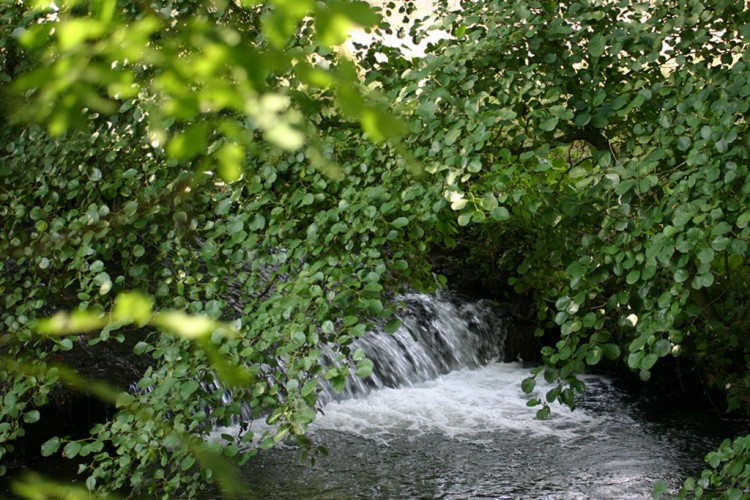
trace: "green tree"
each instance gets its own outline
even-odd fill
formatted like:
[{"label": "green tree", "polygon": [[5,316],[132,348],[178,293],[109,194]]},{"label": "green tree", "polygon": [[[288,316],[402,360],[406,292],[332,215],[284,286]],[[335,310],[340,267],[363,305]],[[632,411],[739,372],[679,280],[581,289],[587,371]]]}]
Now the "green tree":
[{"label": "green tree", "polygon": [[[559,330],[558,340],[543,349],[544,362],[523,385],[530,393],[539,374],[558,385],[532,404],[539,406],[538,417],[545,418],[554,400],[573,405],[574,391],[583,387],[575,376],[607,359],[623,361],[645,381],[660,358],[680,355],[701,373],[707,385],[727,393],[728,408],[747,410],[750,397],[748,326],[748,246],[750,215],[748,208],[747,131],[750,11],[743,2],[710,1],[623,2],[464,1],[456,10],[443,3],[442,28],[454,35],[432,46],[428,55],[382,84],[421,127],[406,139],[427,171],[444,180],[444,193],[466,234],[467,245],[487,269],[510,276],[510,284],[535,300],[540,333]],[[732,486],[747,489],[745,438],[708,457],[712,469],[728,460],[732,465],[685,486],[684,494],[703,494]],[[427,35],[427,22],[415,23],[411,33],[415,41]]]},{"label": "green tree", "polygon": [[[351,370],[366,377],[372,364],[347,347],[374,322],[386,321],[393,306],[383,296],[409,280],[427,287],[434,281],[421,255],[439,235],[431,194],[436,188],[407,174],[414,168],[397,143],[401,127],[374,93],[359,82],[356,66],[336,49],[350,26],[375,24],[380,18],[363,2],[186,2],[154,4],[103,1],[40,5],[6,1],[2,17],[4,113],[19,121],[2,131],[4,147],[0,164],[2,220],[0,283],[3,306],[0,430],[0,459],[38,419],[53,386],[62,383],[94,393],[115,405],[118,412],[83,439],[53,438],[42,447],[42,453],[84,458],[87,488],[104,492],[126,488],[137,494],[192,495],[221,472],[216,454],[243,460],[291,435],[314,452],[303,432],[315,416],[316,394],[323,379],[340,388]],[[93,386],[52,360],[86,343],[122,341],[125,336],[139,336],[134,353],[151,359],[134,395]],[[253,417],[277,424],[274,431],[257,439],[249,432],[221,443],[202,441],[216,424],[229,424],[242,414],[241,400]],[[336,349],[336,367],[320,365],[323,345]]]},{"label": "green tree", "polygon": [[[620,360],[646,381],[661,358],[680,355],[703,372],[707,384],[727,392],[729,409],[746,409],[750,400],[747,266],[750,217],[747,201],[748,30],[750,14],[744,3],[725,1],[624,2],[465,1],[456,9],[441,1],[433,19],[417,19],[409,6],[386,5],[384,15],[407,16],[405,31],[417,43],[438,27],[451,35],[429,46],[425,57],[409,57],[382,42],[355,48],[353,61],[336,49],[350,24],[374,25],[379,19],[366,4],[353,2],[277,2],[67,3],[60,9],[32,9],[23,3],[5,3],[0,40],[3,80],[17,92],[4,95],[4,114],[44,123],[45,129],[25,121],[3,131],[0,201],[5,230],[0,236],[3,345],[11,358],[2,372],[5,403],[0,410],[0,451],[36,421],[53,383],[73,376],[49,363],[52,353],[77,348],[68,336],[52,342],[34,335],[34,321],[58,309],[86,311],[53,318],[47,327],[68,334],[78,320],[96,332],[77,341],[108,342],[149,323],[178,335],[147,334],[135,350],[154,359],[139,385],[148,391],[114,400],[120,411],[83,441],[51,440],[44,452],[91,456],[89,486],[111,491],[126,487],[158,494],[191,493],[213,474],[211,466],[198,467],[192,435],[204,438],[212,422],[228,422],[241,408],[216,404],[229,393],[247,399],[254,417],[280,423],[276,433],[260,439],[263,448],[293,434],[306,446],[305,427],[314,417],[315,392],[321,378],[341,386],[353,365],[366,376],[369,364],[347,349],[350,340],[389,316],[388,294],[407,282],[426,288],[434,282],[426,258],[431,246],[468,242],[473,258],[535,300],[540,332],[559,331],[559,337],[542,351],[545,361],[522,386],[530,393],[539,374],[558,385],[534,403],[543,419],[556,399],[572,406],[579,374],[607,359]],[[739,438],[706,457],[711,469],[684,484],[683,494],[736,496],[748,487],[746,438]],[[249,433],[220,450],[246,460],[254,451]],[[338,347],[340,368],[324,369],[318,364],[324,342]],[[197,332],[185,322],[187,314],[200,315],[206,327]],[[224,382],[215,391],[207,384],[218,374]],[[122,293],[138,288],[149,297]]]}]

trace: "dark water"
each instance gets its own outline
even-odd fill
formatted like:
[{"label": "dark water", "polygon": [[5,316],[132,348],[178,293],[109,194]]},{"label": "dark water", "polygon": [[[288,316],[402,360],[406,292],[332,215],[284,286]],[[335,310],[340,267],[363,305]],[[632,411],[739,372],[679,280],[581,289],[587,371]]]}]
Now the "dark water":
[{"label": "dark water", "polygon": [[642,418],[646,412],[624,404],[625,396],[606,379],[588,377],[588,395],[574,412],[558,407],[550,421],[536,421],[519,386],[529,370],[517,363],[496,363],[474,370],[460,370],[408,388],[380,390],[360,399],[328,404],[312,429],[313,440],[328,447],[329,457],[320,457],[314,467],[301,463],[294,448],[274,450],[246,466],[242,472],[249,484],[248,498],[304,498],[327,499],[362,498],[440,498],[451,499],[478,498],[616,499],[648,498],[654,482],[662,479],[676,489],[686,475],[696,473],[702,466],[702,456],[719,441],[718,435],[728,429],[711,414],[655,415],[649,420]]}]

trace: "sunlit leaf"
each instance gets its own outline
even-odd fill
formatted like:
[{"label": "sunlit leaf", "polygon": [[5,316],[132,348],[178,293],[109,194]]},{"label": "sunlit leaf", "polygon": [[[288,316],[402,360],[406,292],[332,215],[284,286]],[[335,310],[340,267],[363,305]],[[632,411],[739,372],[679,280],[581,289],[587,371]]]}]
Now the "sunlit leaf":
[{"label": "sunlit leaf", "polygon": [[89,311],[76,310],[69,314],[64,312],[59,312],[47,319],[38,320],[37,331],[44,335],[65,335],[82,333],[103,328],[108,322],[108,318],[101,314],[97,314]]},{"label": "sunlit leaf", "polygon": [[375,142],[381,142],[387,139],[392,138],[400,137],[404,131],[404,124],[391,114],[378,108],[367,108],[361,112],[361,123],[363,128],[370,138]]},{"label": "sunlit leaf", "polygon": [[367,2],[359,1],[347,2],[339,1],[327,3],[324,9],[317,11],[316,21],[317,37],[323,45],[339,45],[347,39],[349,32],[354,25],[369,27],[379,22],[380,17]]},{"label": "sunlit leaf", "polygon": [[153,298],[145,296],[140,293],[122,293],[117,296],[115,300],[115,304],[112,313],[112,320],[118,322],[135,323],[142,327],[150,321],[154,303]]},{"label": "sunlit leaf", "polygon": [[207,124],[196,124],[189,127],[184,131],[172,138],[167,146],[167,153],[172,157],[178,160],[188,160],[206,151],[207,142],[208,128]]},{"label": "sunlit leaf", "polygon": [[243,170],[243,165],[245,158],[245,150],[241,145],[233,143],[228,143],[221,146],[221,148],[216,152],[216,156],[219,161],[219,174],[224,181],[229,183],[234,182],[242,176]]},{"label": "sunlit leaf", "polygon": [[177,311],[167,311],[153,314],[153,323],[157,326],[184,338],[193,339],[209,336],[215,331],[220,329],[225,332],[229,332],[220,323],[206,316],[198,315],[190,315]]}]

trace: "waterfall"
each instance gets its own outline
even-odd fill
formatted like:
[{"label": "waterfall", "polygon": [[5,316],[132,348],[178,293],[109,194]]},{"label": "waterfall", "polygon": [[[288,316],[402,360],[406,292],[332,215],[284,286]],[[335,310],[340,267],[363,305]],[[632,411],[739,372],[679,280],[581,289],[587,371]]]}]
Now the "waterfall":
[{"label": "waterfall", "polygon": [[[373,362],[372,375],[366,378],[350,377],[342,393],[336,393],[326,384],[319,398],[321,406],[331,401],[362,397],[375,389],[410,386],[416,383],[434,379],[443,374],[462,368],[476,368],[494,360],[502,360],[504,356],[503,346],[509,321],[501,315],[491,302],[486,300],[471,301],[449,292],[439,295],[411,294],[400,297],[401,306],[397,315],[403,323],[393,335],[376,328],[352,343],[351,350],[362,349],[366,357]],[[333,364],[333,350],[325,349],[324,364]]]}]

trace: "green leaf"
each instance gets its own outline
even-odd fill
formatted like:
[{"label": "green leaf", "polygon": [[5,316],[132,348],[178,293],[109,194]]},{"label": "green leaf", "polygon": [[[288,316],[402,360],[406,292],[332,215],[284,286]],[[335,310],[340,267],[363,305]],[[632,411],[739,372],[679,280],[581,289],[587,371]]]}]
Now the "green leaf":
[{"label": "green leaf", "polygon": [[540,123],[539,126],[540,129],[548,132],[553,131],[556,127],[559,121],[560,120],[556,117],[549,117]]},{"label": "green leaf", "polygon": [[607,359],[614,360],[618,359],[620,356],[620,349],[618,345],[612,343],[608,343],[601,346],[603,354]]},{"label": "green leaf", "polygon": [[524,379],[523,380],[521,384],[522,391],[526,394],[530,394],[534,389],[536,384],[536,380],[535,377],[528,377]]},{"label": "green leaf", "polygon": [[460,136],[461,132],[461,128],[453,128],[445,135],[444,142],[445,146],[452,146]]},{"label": "green leaf", "polygon": [[215,331],[219,330],[224,334],[230,335],[236,333],[227,328],[222,328],[221,324],[206,316],[194,315],[190,315],[177,311],[166,311],[154,314],[152,318],[152,323],[159,327],[171,332],[181,337],[188,339],[196,339],[208,336]]},{"label": "green leaf", "polygon": [[629,191],[636,185],[636,181],[632,179],[627,179],[623,181],[616,187],[615,192],[617,195],[621,196]]},{"label": "green leaf", "polygon": [[585,276],[587,271],[587,266],[580,262],[574,262],[568,266],[565,270],[567,275],[574,279],[579,279]]},{"label": "green leaf", "polygon": [[[65,335],[73,333],[83,333],[89,331],[103,328],[107,323],[109,319],[89,311],[74,310],[70,315],[63,312],[59,312],[47,319],[43,319],[38,321],[37,330],[43,335]],[[72,340],[65,338],[59,344],[63,350],[70,350],[72,347]]]},{"label": "green leaf", "polygon": [[318,385],[318,383],[317,379],[314,379],[309,381],[304,384],[301,390],[301,394],[302,396],[306,396],[314,392],[314,391]]},{"label": "green leaf", "polygon": [[235,219],[227,224],[226,226],[226,230],[227,234],[231,235],[240,231],[243,229],[244,225],[243,221],[238,219]]},{"label": "green leaf", "polygon": [[67,458],[74,458],[78,455],[80,451],[82,446],[79,442],[75,441],[71,441],[66,444],[63,451],[63,455]]},{"label": "green leaf", "polygon": [[646,280],[650,280],[655,275],[657,270],[657,266],[654,264],[647,264],[643,269],[641,273],[641,279],[645,281]]},{"label": "green leaf", "polygon": [[378,143],[390,138],[396,138],[401,136],[406,131],[403,123],[388,112],[378,109],[367,108],[361,114],[360,121],[364,130],[365,130],[372,141]]},{"label": "green leaf", "polygon": [[678,283],[682,283],[686,281],[689,277],[689,273],[686,269],[682,268],[677,270],[676,270],[673,276],[673,279]]},{"label": "green leaf", "polygon": [[619,185],[620,181],[620,176],[615,173],[606,173],[602,178],[601,184],[607,189],[614,189]]},{"label": "green leaf", "polygon": [[725,250],[729,247],[731,243],[731,239],[721,236],[717,236],[711,243],[711,247],[714,251],[721,252]]},{"label": "green leaf", "polygon": [[42,444],[41,449],[41,453],[43,457],[48,457],[57,452],[61,444],[59,437],[54,437]]},{"label": "green leaf", "polygon": [[484,213],[480,211],[474,211],[472,214],[472,222],[477,223],[481,223],[485,221],[486,217]]},{"label": "green leaf", "polygon": [[402,322],[399,318],[393,318],[385,325],[384,330],[386,333],[391,334],[395,333],[401,326]]},{"label": "green leaf", "polygon": [[545,398],[547,402],[551,403],[555,401],[560,393],[561,389],[561,388],[558,384],[558,386],[551,389],[546,393]]},{"label": "green leaf", "polygon": [[107,29],[107,24],[97,19],[90,19],[74,18],[65,23],[62,23],[58,29],[58,36],[60,47],[64,50],[69,50],[83,43],[87,40],[96,38],[103,35]]},{"label": "green leaf", "polygon": [[670,353],[672,349],[672,344],[669,340],[665,339],[660,339],[653,345],[652,350],[654,354],[660,357],[663,357]]},{"label": "green leaf", "polygon": [[582,112],[582,113],[577,114],[574,119],[574,121],[575,125],[579,127],[583,127],[588,124],[591,120],[592,117],[591,114],[586,112]]},{"label": "green leaf", "polygon": [[373,362],[368,359],[361,359],[357,364],[357,368],[354,374],[358,377],[363,378],[370,376],[372,372],[373,366]]},{"label": "green leaf", "polygon": [[167,152],[170,157],[180,161],[188,160],[198,155],[206,150],[206,146],[208,130],[208,125],[203,123],[190,126],[183,132],[172,138],[167,147]]},{"label": "green leaf", "polygon": [[602,348],[598,346],[594,346],[588,349],[586,356],[586,363],[593,366],[599,363],[601,359],[604,352]]},{"label": "green leaf", "polygon": [[588,46],[588,51],[591,56],[595,58],[599,58],[603,55],[605,47],[605,37],[601,34],[597,32],[590,40]]},{"label": "green leaf", "polygon": [[401,216],[397,218],[391,222],[391,225],[397,228],[401,228],[404,227],[409,224],[409,219],[406,217]]},{"label": "green leaf", "polygon": [[491,194],[487,194],[480,200],[480,204],[483,209],[490,211],[498,207],[498,202],[495,196]]},{"label": "green leaf", "polygon": [[231,143],[227,143],[222,145],[220,149],[216,152],[216,156],[219,161],[219,174],[224,181],[228,183],[234,182],[242,176],[243,170],[243,165],[246,154],[244,147],[238,144]]},{"label": "green leaf", "polygon": [[23,416],[23,418],[24,422],[29,423],[34,423],[40,420],[40,412],[37,410],[32,410],[28,412],[26,412]]},{"label": "green leaf", "polygon": [[747,227],[750,222],[750,211],[746,211],[741,214],[736,220],[736,224],[738,228],[743,228]]},{"label": "green leaf", "polygon": [[367,2],[360,1],[348,2],[341,1],[328,3],[326,8],[317,12],[315,17],[317,30],[317,36],[323,45],[338,45],[345,42],[351,29],[355,25],[359,25],[363,27],[369,27],[379,23],[380,17]]},{"label": "green leaf", "polygon": [[694,276],[691,282],[691,288],[697,289],[709,287],[713,285],[714,281],[714,275],[709,271],[705,271],[707,272]]},{"label": "green leaf", "polygon": [[135,397],[131,394],[127,392],[123,391],[118,394],[115,405],[118,408],[126,407],[134,403]]},{"label": "green leaf", "polygon": [[149,343],[141,341],[140,341],[138,342],[137,342],[133,349],[133,353],[137,355],[141,355],[143,354],[152,348],[152,347]]},{"label": "green leaf", "polygon": [[451,202],[451,209],[455,211],[459,211],[461,210],[467,205],[468,201],[466,198],[459,198]]},{"label": "green leaf", "polygon": [[546,420],[550,417],[551,411],[549,407],[550,406],[545,405],[542,409],[538,410],[536,414],[536,418],[539,420]]},{"label": "green leaf", "polygon": [[655,500],[659,500],[664,493],[668,492],[669,488],[668,484],[664,480],[659,480],[655,482],[651,492],[651,498]]},{"label": "green leaf", "polygon": [[188,455],[181,460],[180,464],[180,468],[182,471],[186,471],[192,467],[194,465],[195,461],[195,457],[191,455]]},{"label": "green leaf", "polygon": [[198,382],[194,380],[190,380],[180,385],[180,393],[183,399],[186,399],[196,391],[200,386]]},{"label": "green leaf", "polygon": [[151,319],[154,303],[152,297],[147,297],[138,293],[122,293],[117,296],[112,313],[112,320],[116,322],[131,323],[135,323],[140,326],[147,324]]},{"label": "green leaf", "polygon": [[699,261],[705,264],[710,264],[713,260],[715,255],[714,250],[708,247],[704,247],[699,250],[697,254],[697,257]]},{"label": "green leaf", "polygon": [[510,214],[506,207],[499,206],[491,210],[490,215],[494,220],[499,221],[504,221],[510,218]]},{"label": "green leaf", "polygon": [[305,333],[301,331],[297,331],[292,334],[292,338],[293,340],[296,345],[300,346],[304,345],[307,340],[307,337]]},{"label": "green leaf", "polygon": [[[340,375],[330,379],[331,385],[335,392],[339,393],[345,389],[347,380],[345,376]],[[363,373],[367,372],[363,369]],[[366,374],[362,376],[367,376]]]},{"label": "green leaf", "polygon": [[649,353],[643,357],[640,361],[639,366],[642,370],[649,370],[655,365],[658,360],[658,356],[653,353]]},{"label": "green leaf", "polygon": [[637,369],[639,366],[642,359],[644,355],[643,351],[632,352],[632,353],[628,355],[627,362],[628,366],[632,369]]},{"label": "green leaf", "polygon": [[734,487],[732,487],[727,490],[725,494],[725,498],[728,500],[741,500],[744,496],[743,491],[738,488]]},{"label": "green leaf", "polygon": [[261,449],[269,449],[273,447],[276,443],[273,438],[273,436],[269,436],[261,440],[259,445]]},{"label": "green leaf", "polygon": [[645,347],[648,342],[649,338],[649,334],[641,334],[640,336],[632,340],[629,346],[629,351],[632,352],[641,351]]},{"label": "green leaf", "polygon": [[638,269],[630,271],[626,277],[626,283],[630,285],[634,284],[635,283],[639,280],[641,276],[641,272]]}]

